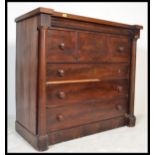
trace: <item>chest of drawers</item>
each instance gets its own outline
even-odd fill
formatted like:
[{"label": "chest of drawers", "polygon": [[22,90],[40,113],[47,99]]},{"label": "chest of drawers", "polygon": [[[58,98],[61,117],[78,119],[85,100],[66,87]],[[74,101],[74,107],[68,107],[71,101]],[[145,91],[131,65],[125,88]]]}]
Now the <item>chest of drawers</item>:
[{"label": "chest of drawers", "polygon": [[130,25],[95,19],[57,12],[51,9],[39,8],[28,13],[16,18],[17,33],[16,46],[16,131],[20,134],[31,144],[38,150],[46,150],[48,145],[57,143],[107,130],[127,125],[131,127],[135,125],[134,106],[135,69],[136,59],[136,42],[139,37],[142,26],[136,25]]}]

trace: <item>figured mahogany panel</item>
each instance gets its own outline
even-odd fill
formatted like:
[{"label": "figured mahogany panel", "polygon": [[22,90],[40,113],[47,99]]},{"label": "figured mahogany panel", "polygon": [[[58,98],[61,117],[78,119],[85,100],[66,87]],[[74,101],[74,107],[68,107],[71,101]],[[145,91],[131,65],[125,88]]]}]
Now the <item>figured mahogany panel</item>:
[{"label": "figured mahogany panel", "polygon": [[78,51],[80,56],[79,57],[80,61],[97,62],[129,62],[130,60],[130,41],[128,37],[120,36],[119,37],[115,35],[109,35],[94,33],[79,32],[78,35]]},{"label": "figured mahogany panel", "polygon": [[91,32],[99,32],[111,34],[122,35],[130,35],[131,31],[125,28],[120,28],[111,26],[103,25],[95,23],[88,23],[88,22],[72,20],[67,18],[53,17],[51,17],[51,26],[53,27],[57,27],[61,28],[59,27],[66,28],[76,30],[86,31]]},{"label": "figured mahogany panel", "polygon": [[127,63],[123,63],[118,64],[119,63],[115,64],[48,64],[47,67],[46,71],[47,77],[47,81],[58,81],[65,80],[82,79],[97,78],[101,80],[118,79],[128,79],[129,77],[129,64]]},{"label": "figured mahogany panel", "polygon": [[46,49],[47,51],[47,62],[57,62],[62,61],[66,62],[70,61],[74,61],[76,59],[74,58],[76,55],[76,32],[67,30],[48,30],[47,35]]},{"label": "figured mahogany panel", "polygon": [[129,62],[130,58],[130,40],[128,37],[122,36],[110,35],[102,33],[85,32],[69,30],[65,29],[49,29],[47,33],[47,41],[46,45],[47,57],[47,62],[50,63],[58,62],[62,63],[66,62],[81,63],[85,62],[86,63],[92,63],[96,62],[100,63],[111,62]]},{"label": "figured mahogany panel", "polygon": [[131,52],[131,39],[129,37],[119,36],[120,37],[113,35],[109,35],[108,46],[109,51],[108,51],[110,56],[110,60],[108,61],[125,62],[130,62]]},{"label": "figured mahogany panel", "polygon": [[48,133],[49,138],[48,139],[49,144],[53,144],[66,141],[69,140],[81,137],[92,134],[96,133],[101,132],[112,129],[127,125],[127,122],[125,117],[123,116],[119,116],[121,117],[116,117],[109,119],[95,122],[73,127],[60,130]]},{"label": "figured mahogany panel", "polygon": [[78,35],[78,40],[77,45],[78,43],[78,49],[79,61],[82,62],[86,61],[87,62],[103,62],[108,61],[109,57],[108,50],[108,37],[106,35],[99,33],[95,33],[79,32]]},{"label": "figured mahogany panel", "polygon": [[53,131],[62,129],[76,126],[86,124],[92,122],[103,120],[124,115],[127,110],[127,102],[128,102],[127,98],[117,99],[117,101],[114,97],[113,99],[105,101],[101,101],[89,103],[85,103],[85,102],[79,104],[73,105],[69,105],[57,108],[48,108],[47,111],[47,132],[51,132]]},{"label": "figured mahogany panel", "polygon": [[47,105],[49,105],[51,107],[59,106],[60,105],[77,104],[87,102],[95,102],[93,101],[109,98],[114,98],[124,96],[128,96],[128,80],[117,80],[113,81],[114,80],[110,81],[92,82],[79,83],[75,83],[67,84],[68,83],[62,84],[47,84]]},{"label": "figured mahogany panel", "polygon": [[16,120],[25,127],[32,133],[35,134],[37,129],[36,125],[37,113],[37,108],[36,110],[37,102],[37,76],[38,54],[37,49],[38,51],[38,44],[37,46],[38,40],[38,33],[37,29],[38,17],[36,16],[22,21],[18,23],[17,24],[17,34],[16,55]]}]

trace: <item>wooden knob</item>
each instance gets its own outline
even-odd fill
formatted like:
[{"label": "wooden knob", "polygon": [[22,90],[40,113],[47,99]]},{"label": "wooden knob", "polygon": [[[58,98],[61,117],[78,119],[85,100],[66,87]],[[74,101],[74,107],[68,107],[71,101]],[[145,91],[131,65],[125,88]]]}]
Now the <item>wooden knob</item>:
[{"label": "wooden knob", "polygon": [[60,99],[64,99],[66,96],[64,92],[62,91],[61,90],[58,94],[58,96]]},{"label": "wooden knob", "polygon": [[64,50],[65,45],[66,44],[62,43],[58,46],[63,50]]},{"label": "wooden knob", "polygon": [[58,114],[60,115],[57,115],[57,120],[62,121],[64,120],[64,116],[62,114]]},{"label": "wooden knob", "polygon": [[80,60],[80,57],[79,56],[75,56],[75,60],[78,61]]},{"label": "wooden knob", "polygon": [[62,69],[60,69],[56,72],[58,72],[58,75],[62,77],[63,75],[64,77],[64,70]]},{"label": "wooden knob", "polygon": [[121,69],[118,69],[118,73],[121,73]]},{"label": "wooden knob", "polygon": [[118,111],[122,111],[123,107],[121,105],[117,105],[116,108]]},{"label": "wooden knob", "polygon": [[123,88],[122,86],[117,86],[117,90],[119,93],[122,92]]},{"label": "wooden knob", "polygon": [[119,46],[118,49],[120,52],[123,52],[125,48],[123,47],[125,46]]}]

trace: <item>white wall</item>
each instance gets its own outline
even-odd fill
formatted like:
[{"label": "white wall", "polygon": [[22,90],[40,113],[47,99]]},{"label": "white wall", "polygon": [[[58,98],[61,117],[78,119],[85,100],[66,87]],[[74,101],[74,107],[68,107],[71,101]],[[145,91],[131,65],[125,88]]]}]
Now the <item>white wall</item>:
[{"label": "white wall", "polygon": [[106,2],[98,3],[59,3],[52,2],[46,3],[47,2],[38,3],[35,2],[31,3],[8,3],[8,114],[15,115],[15,60],[15,56],[16,25],[14,21],[16,17],[38,7],[43,7],[52,8],[57,11],[86,16],[91,17],[119,22],[130,24],[136,24],[143,25],[144,29],[141,32],[140,38],[137,43],[137,58],[136,81],[136,88],[135,105],[136,103],[135,111],[137,115],[141,115],[141,114],[146,112],[147,104],[147,47],[147,3],[110,3]]}]

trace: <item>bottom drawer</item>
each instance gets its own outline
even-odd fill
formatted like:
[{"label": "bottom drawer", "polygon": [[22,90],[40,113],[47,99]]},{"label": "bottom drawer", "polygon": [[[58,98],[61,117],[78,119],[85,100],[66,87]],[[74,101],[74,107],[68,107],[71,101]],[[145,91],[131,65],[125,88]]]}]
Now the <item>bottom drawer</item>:
[{"label": "bottom drawer", "polygon": [[114,98],[110,100],[104,100],[96,102],[85,103],[73,105],[64,106],[57,108],[47,108],[47,131],[50,132],[63,129],[81,125],[97,121],[101,120],[105,120],[111,118],[124,115],[127,111],[127,106],[128,100],[125,96],[124,98],[116,99]]}]

